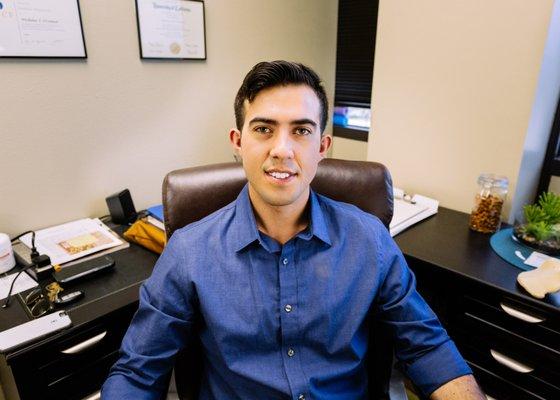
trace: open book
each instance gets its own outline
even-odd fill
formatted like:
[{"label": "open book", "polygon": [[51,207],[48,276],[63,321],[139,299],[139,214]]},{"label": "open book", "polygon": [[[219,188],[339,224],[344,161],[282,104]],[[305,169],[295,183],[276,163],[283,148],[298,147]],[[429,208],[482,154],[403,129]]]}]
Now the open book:
[{"label": "open book", "polygon": [[437,213],[439,202],[436,200],[423,196],[417,194],[413,196],[408,195],[401,189],[397,188],[393,188],[394,204],[393,218],[390,224],[390,233],[393,237],[412,225],[428,217]]}]

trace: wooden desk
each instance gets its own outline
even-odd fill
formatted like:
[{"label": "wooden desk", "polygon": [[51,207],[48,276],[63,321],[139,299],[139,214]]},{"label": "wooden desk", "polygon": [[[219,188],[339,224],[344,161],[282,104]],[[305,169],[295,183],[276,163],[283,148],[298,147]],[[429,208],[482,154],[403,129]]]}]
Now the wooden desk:
[{"label": "wooden desk", "polygon": [[417,277],[419,290],[435,311],[473,370],[477,379],[489,395],[497,399],[560,399],[560,309],[547,299],[541,301],[532,297],[517,284],[516,279],[521,270],[501,259],[489,246],[490,235],[476,233],[468,230],[468,215],[441,207],[437,215],[397,235],[395,239]]},{"label": "wooden desk", "polygon": [[[130,248],[109,254],[116,261],[115,270],[80,282],[70,288],[85,291],[84,299],[66,308],[73,323],[71,328],[20,349],[1,356],[0,361],[0,374],[2,385],[8,400],[20,398],[24,400],[31,399],[82,399],[98,391],[107,376],[108,371],[118,357],[118,350],[125,332],[138,305],[139,286],[151,273],[158,256],[132,243]],[[6,309],[0,309],[0,331],[29,321],[20,303],[14,298],[10,307]],[[90,346],[79,346],[90,339]]]}]

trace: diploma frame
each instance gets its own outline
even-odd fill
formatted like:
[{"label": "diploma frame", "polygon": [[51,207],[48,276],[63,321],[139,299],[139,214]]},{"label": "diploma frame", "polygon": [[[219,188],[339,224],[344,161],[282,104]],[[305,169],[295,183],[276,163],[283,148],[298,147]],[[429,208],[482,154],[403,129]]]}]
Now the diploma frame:
[{"label": "diploma frame", "polygon": [[135,0],[136,9],[137,25],[140,56],[141,59],[170,60],[207,60],[206,44],[205,13],[204,0],[166,0],[173,3],[177,6],[184,5],[191,3],[201,4],[202,15],[199,21],[198,19],[196,28],[202,31],[202,42],[203,56],[186,57],[181,55],[174,56],[172,55],[167,57],[161,56],[149,55],[147,49],[144,49],[142,43],[142,39],[148,39],[149,37],[148,33],[143,28],[144,22],[139,11],[139,0]]},{"label": "diploma frame", "polygon": [[57,55],[55,50],[52,54],[31,54],[27,55],[17,54],[4,54],[0,51],[0,58],[21,58],[30,59],[28,58],[37,59],[87,59],[87,52],[84,33],[83,28],[80,5],[79,0],[75,0],[70,3],[75,3],[77,14],[77,20],[73,22],[79,25],[79,30],[81,37],[81,41],[82,47],[78,53],[74,54]]}]

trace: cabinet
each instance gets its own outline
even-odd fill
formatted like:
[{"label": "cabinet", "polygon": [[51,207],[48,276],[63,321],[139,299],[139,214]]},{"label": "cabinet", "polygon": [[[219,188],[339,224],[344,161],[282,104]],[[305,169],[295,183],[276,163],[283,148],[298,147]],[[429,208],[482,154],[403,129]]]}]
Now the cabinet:
[{"label": "cabinet", "polygon": [[541,301],[533,298],[516,284],[516,276],[522,271],[504,261],[493,252],[489,244],[490,236],[473,232],[468,229],[468,215],[441,208],[438,215],[398,236],[397,241],[417,278],[418,289],[437,314],[473,371],[479,383],[487,394],[496,399],[560,399],[560,309],[549,301]]}]

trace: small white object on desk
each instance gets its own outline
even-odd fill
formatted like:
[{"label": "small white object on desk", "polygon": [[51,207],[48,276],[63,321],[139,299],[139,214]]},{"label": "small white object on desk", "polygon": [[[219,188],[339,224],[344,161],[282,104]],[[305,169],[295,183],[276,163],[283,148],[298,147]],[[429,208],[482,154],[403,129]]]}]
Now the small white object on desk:
[{"label": "small white object on desk", "polygon": [[413,196],[408,195],[401,189],[397,188],[393,188],[394,205],[393,212],[393,217],[390,224],[390,232],[391,236],[394,236],[416,223],[437,213],[439,202],[436,200],[423,196],[417,194]]},{"label": "small white object on desk", "polygon": [[35,319],[22,324],[10,329],[0,332],[0,352],[6,352],[41,338],[70,326],[72,322],[64,310],[60,310]]},{"label": "small white object on desk", "polygon": [[534,251],[524,260],[524,264],[537,268],[541,266],[546,260],[554,258],[539,252]]},{"label": "small white object on desk", "polygon": [[540,299],[544,298],[549,293],[553,293],[560,290],[560,260],[553,258],[549,258],[537,268],[530,271],[525,271],[519,274],[517,278],[518,283],[533,296]]},{"label": "small white object on desk", "polygon": [[0,233],[0,273],[4,273],[12,269],[15,265],[15,260],[11,243],[11,241],[8,235],[4,233]]}]

